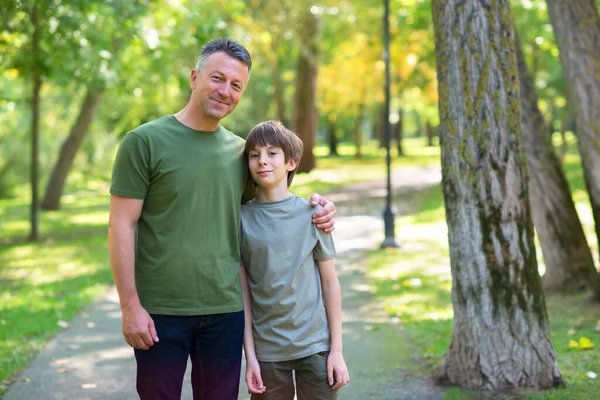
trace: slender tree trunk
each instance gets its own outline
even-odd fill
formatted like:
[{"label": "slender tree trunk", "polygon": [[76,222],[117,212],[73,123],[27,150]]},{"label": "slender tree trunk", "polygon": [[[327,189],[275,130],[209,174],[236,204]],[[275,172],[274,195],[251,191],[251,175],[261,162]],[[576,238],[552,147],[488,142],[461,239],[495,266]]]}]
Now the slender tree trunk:
[{"label": "slender tree trunk", "polygon": [[30,210],[31,227],[29,239],[36,242],[40,238],[39,227],[39,199],[38,195],[39,175],[39,142],[40,120],[40,107],[42,82],[40,62],[39,57],[41,50],[40,41],[41,43],[41,29],[39,16],[40,10],[36,1],[32,7],[31,20],[34,29],[32,37],[32,62],[33,78],[32,101],[31,105],[32,113],[31,136],[31,174],[30,178],[31,184],[31,201]]},{"label": "slender tree trunk", "polygon": [[427,120],[425,130],[426,128],[427,142],[427,146],[431,147],[435,144],[433,144],[434,130],[429,120],[428,122]]},{"label": "slender tree trunk", "polygon": [[86,95],[80,108],[80,112],[74,124],[71,129],[68,137],[63,144],[59,156],[48,184],[42,206],[43,210],[58,210],[60,207],[60,202],[63,192],[66,179],[73,163],[73,161],[87,133],[95,115],[102,96],[102,91],[94,88],[88,88]]},{"label": "slender tree trunk", "polygon": [[453,334],[449,350],[437,371],[438,381],[476,390],[500,390],[518,388],[546,388],[563,384],[550,334],[544,295],[537,269],[533,228],[528,200],[526,166],[521,141],[521,123],[518,76],[509,0],[482,1],[478,0],[434,0],[432,5],[439,87],[440,130],[442,154],[442,179],[448,228],[451,268],[453,280],[452,297],[454,312]]},{"label": "slender tree trunk", "polygon": [[295,131],[302,140],[304,145],[304,153],[298,168],[298,172],[308,172],[316,167],[316,160],[313,153],[318,125],[318,115],[316,105],[316,97],[318,66],[318,41],[319,19],[308,10],[304,16],[301,31],[302,38],[298,61],[297,70],[296,82],[294,127]]},{"label": "slender tree trunk", "polygon": [[338,156],[337,147],[338,141],[336,133],[336,123],[334,122],[330,119],[328,119],[327,132],[327,138],[329,150],[329,155],[332,156]]},{"label": "slender tree trunk", "polygon": [[271,70],[274,93],[274,97],[276,109],[276,113],[277,117],[284,125],[288,126],[287,124],[288,122],[285,113],[285,105],[282,81],[281,78],[279,60],[278,52],[279,40],[274,40],[272,43],[272,52],[274,55],[275,60],[272,64],[272,68]]},{"label": "slender tree trunk", "polygon": [[365,114],[366,105],[362,102],[359,106],[357,118],[355,125],[354,132],[354,142],[356,150],[355,158],[359,159],[362,158],[362,154],[361,149],[363,141],[363,126]]},{"label": "slender tree trunk", "polygon": [[402,143],[403,135],[404,131],[403,130],[403,111],[402,107],[398,107],[398,112],[399,118],[396,124],[393,125],[392,130],[392,137],[395,139],[398,156],[402,156],[404,155]]},{"label": "slender tree trunk", "polygon": [[585,181],[593,213],[597,237],[600,238],[600,17],[596,0],[547,0],[548,10],[553,27],[563,69],[569,92],[569,98],[575,117],[575,126],[584,174]]},{"label": "slender tree trunk", "polygon": [[546,290],[569,292],[586,288],[596,300],[599,296],[599,282],[592,255],[572,199],[570,189],[559,160],[554,150],[551,136],[547,134],[542,114],[538,107],[535,86],[526,64],[517,39],[517,59],[519,70],[521,101],[522,125],[529,175],[529,198],[532,205],[532,215],[543,253],[546,271],[542,281]]}]

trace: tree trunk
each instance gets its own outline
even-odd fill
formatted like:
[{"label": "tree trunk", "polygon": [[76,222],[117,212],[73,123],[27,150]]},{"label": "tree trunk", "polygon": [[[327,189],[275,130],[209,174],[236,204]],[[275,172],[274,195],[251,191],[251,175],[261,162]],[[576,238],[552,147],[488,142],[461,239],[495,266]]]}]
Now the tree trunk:
[{"label": "tree trunk", "polygon": [[547,0],[548,9],[560,55],[563,71],[569,92],[569,98],[575,118],[575,127],[585,180],[594,218],[597,237],[600,238],[600,17],[597,4],[594,0]]},{"label": "tree trunk", "polygon": [[435,144],[433,144],[434,131],[432,126],[430,122],[428,120],[426,123],[426,128],[427,142],[427,146],[431,147]]},{"label": "tree trunk", "polygon": [[327,138],[329,150],[329,155],[332,156],[338,156],[337,147],[338,142],[336,134],[336,123],[334,122],[330,119],[328,119],[327,134]]},{"label": "tree trunk", "polygon": [[37,2],[35,2],[32,9],[31,16],[32,25],[34,29],[32,37],[32,64],[33,77],[32,100],[31,107],[32,113],[31,136],[31,168],[30,172],[31,190],[30,220],[31,224],[29,239],[36,242],[40,238],[39,227],[39,200],[38,196],[39,172],[39,142],[40,120],[40,110],[42,79],[40,62],[39,58],[41,50],[41,29],[39,15],[40,11]]},{"label": "tree trunk", "polygon": [[304,153],[298,168],[298,172],[309,172],[316,167],[316,160],[313,153],[318,125],[318,117],[316,105],[316,97],[318,66],[318,39],[319,19],[308,10],[304,16],[302,26],[300,30],[302,38],[297,67],[295,102],[294,130],[302,140],[304,145]]},{"label": "tree trunk", "polygon": [[363,125],[365,114],[366,105],[362,102],[359,106],[357,119],[355,124],[354,133],[354,142],[356,150],[355,154],[355,158],[358,159],[362,158],[362,154],[361,149],[363,141]]},{"label": "tree trunk", "polygon": [[78,150],[89,129],[90,124],[93,120],[102,95],[102,91],[94,88],[88,88],[86,95],[81,106],[79,114],[75,122],[70,131],[69,137],[65,141],[62,146],[59,156],[48,184],[42,206],[43,210],[58,210],[60,207],[60,202],[63,192],[66,179]]},{"label": "tree trunk", "polygon": [[502,390],[518,388],[549,388],[563,383],[550,335],[544,295],[537,269],[533,228],[528,200],[526,168],[521,141],[521,123],[518,76],[509,0],[497,0],[491,3],[477,0],[434,0],[432,5],[439,88],[439,106],[442,159],[442,179],[448,228],[451,268],[453,280],[452,297],[454,312],[453,334],[450,347],[436,374],[439,381],[473,390]]},{"label": "tree trunk", "polygon": [[392,136],[396,142],[397,154],[399,157],[404,155],[402,143],[403,133],[403,111],[402,107],[399,107],[398,110],[399,119],[398,119],[397,123],[392,126]]},{"label": "tree trunk", "polygon": [[280,70],[278,51],[279,41],[275,39],[272,43],[272,52],[274,55],[275,60],[272,64],[271,72],[274,91],[274,98],[276,109],[276,114],[278,119],[286,126],[288,126],[286,117],[285,112],[285,105],[282,81],[281,79]]},{"label": "tree trunk", "polygon": [[542,281],[546,290],[568,292],[587,288],[595,299],[599,298],[598,276],[589,247],[572,199],[570,189],[559,160],[554,150],[551,135],[547,134],[543,116],[538,107],[536,91],[533,80],[528,71],[518,40],[517,41],[517,59],[519,71],[521,102],[522,126],[529,176],[529,199],[532,206],[532,217],[540,242],[546,267],[546,272]]},{"label": "tree trunk", "polygon": [[561,118],[561,128],[560,132],[561,136],[560,159],[563,160],[566,154],[568,147],[566,136],[567,129],[567,124],[570,117],[569,109],[568,104],[563,107]]}]

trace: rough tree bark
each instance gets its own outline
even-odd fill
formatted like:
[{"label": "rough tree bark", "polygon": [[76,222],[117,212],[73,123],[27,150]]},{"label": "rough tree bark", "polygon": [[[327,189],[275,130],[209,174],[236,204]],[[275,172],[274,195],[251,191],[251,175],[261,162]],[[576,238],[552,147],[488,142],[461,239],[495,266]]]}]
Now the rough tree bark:
[{"label": "rough tree bark", "polygon": [[301,45],[297,67],[294,118],[293,126],[295,131],[302,140],[304,145],[304,152],[298,168],[298,172],[309,172],[316,167],[316,160],[313,153],[318,125],[318,115],[316,105],[316,98],[319,48],[318,43],[319,21],[318,17],[312,14],[310,10],[306,10],[302,20],[302,28],[300,29],[301,39]]},{"label": "rough tree bark", "polygon": [[554,150],[551,136],[547,132],[542,113],[538,108],[536,91],[532,77],[529,72],[518,39],[517,42],[517,58],[519,74],[521,101],[522,127],[529,175],[529,199],[532,206],[532,216],[542,249],[546,270],[542,281],[546,290],[570,292],[586,288],[595,300],[599,298],[598,274],[594,265],[593,258],[571,196],[569,185],[562,169],[560,161]]},{"label": "rough tree bark", "polygon": [[73,163],[73,161],[89,129],[89,127],[94,118],[102,96],[102,90],[90,87],[87,90],[86,95],[81,105],[79,114],[74,124],[71,128],[69,136],[62,145],[60,153],[47,186],[42,205],[43,210],[58,210],[60,207],[60,202],[63,192],[66,179]]},{"label": "rough tree bark", "polygon": [[560,53],[560,58],[569,92],[569,98],[575,118],[575,127],[585,180],[594,218],[597,237],[600,238],[600,17],[596,0],[547,0],[548,9],[556,40]]},{"label": "rough tree bark", "polygon": [[450,347],[436,373],[438,381],[474,390],[507,390],[517,388],[549,388],[563,383],[550,335],[544,295],[537,269],[533,228],[528,201],[526,167],[521,141],[521,124],[518,76],[509,0],[434,0],[432,5],[439,87],[440,134],[442,145],[442,179],[448,228],[451,268],[453,280],[452,297],[454,312],[453,334]]}]

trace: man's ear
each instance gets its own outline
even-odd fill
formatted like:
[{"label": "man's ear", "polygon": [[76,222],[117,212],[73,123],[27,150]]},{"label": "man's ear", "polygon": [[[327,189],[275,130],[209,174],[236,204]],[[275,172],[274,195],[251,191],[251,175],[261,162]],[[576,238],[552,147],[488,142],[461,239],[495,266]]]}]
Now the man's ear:
[{"label": "man's ear", "polygon": [[290,161],[288,163],[287,171],[290,172],[296,169],[297,168],[297,164],[296,160],[292,159],[290,159]]},{"label": "man's ear", "polygon": [[190,74],[190,85],[192,89],[195,89],[196,80],[197,76],[197,72],[196,69],[192,69],[191,73]]}]

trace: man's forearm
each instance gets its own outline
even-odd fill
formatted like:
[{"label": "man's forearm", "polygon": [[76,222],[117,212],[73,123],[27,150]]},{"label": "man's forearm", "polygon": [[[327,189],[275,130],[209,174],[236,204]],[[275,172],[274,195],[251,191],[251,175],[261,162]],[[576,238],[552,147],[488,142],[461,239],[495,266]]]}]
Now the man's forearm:
[{"label": "man's forearm", "polygon": [[127,223],[121,223],[114,224],[109,223],[108,236],[109,256],[116,287],[119,295],[121,308],[125,308],[141,304],[140,303],[135,283],[135,227],[131,227]]}]

